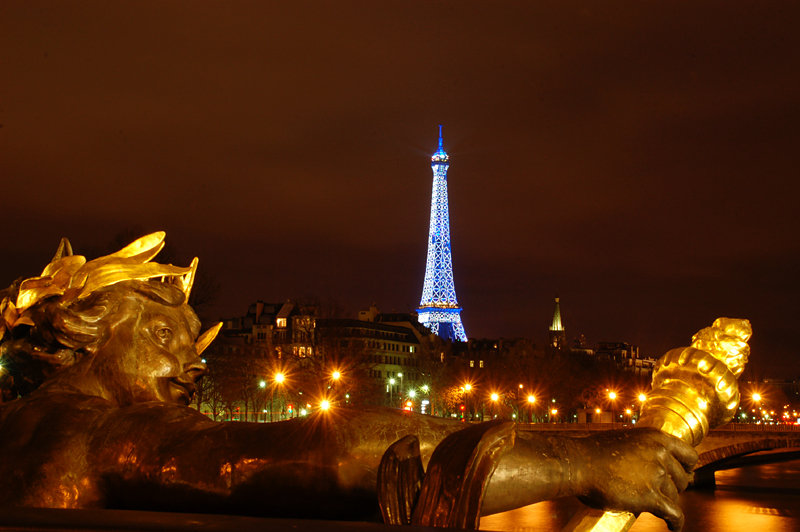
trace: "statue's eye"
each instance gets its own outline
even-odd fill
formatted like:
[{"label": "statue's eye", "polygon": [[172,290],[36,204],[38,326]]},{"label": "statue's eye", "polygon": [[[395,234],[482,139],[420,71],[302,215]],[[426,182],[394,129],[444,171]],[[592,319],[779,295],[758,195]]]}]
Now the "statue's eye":
[{"label": "statue's eye", "polygon": [[156,336],[160,342],[166,344],[172,339],[173,333],[171,329],[166,327],[163,327],[156,330]]}]

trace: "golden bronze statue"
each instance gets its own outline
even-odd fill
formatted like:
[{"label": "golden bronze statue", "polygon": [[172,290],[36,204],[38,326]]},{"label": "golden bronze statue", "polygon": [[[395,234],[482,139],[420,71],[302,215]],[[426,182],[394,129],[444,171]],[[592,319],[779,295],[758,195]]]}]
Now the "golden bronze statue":
[{"label": "golden bronze statue", "polygon": [[154,233],[114,254],[88,262],[73,254],[66,239],[40,277],[25,280],[0,293],[0,364],[3,368],[0,382],[9,397],[21,396],[0,405],[0,506],[136,509],[355,520],[379,518],[378,492],[387,521],[474,527],[479,517],[558,497],[579,496],[594,507],[652,513],[666,520],[672,531],[680,528],[683,518],[676,496],[684,489],[697,456],[690,444],[654,428],[607,432],[584,438],[559,437],[515,430],[512,424],[485,424],[463,431],[462,423],[385,408],[336,408],[307,417],[269,424],[213,421],[188,406],[206,369],[199,356],[218,332],[218,326],[200,335],[200,322],[186,301],[198,262],[184,268],[150,262],[163,245],[164,233]]}]

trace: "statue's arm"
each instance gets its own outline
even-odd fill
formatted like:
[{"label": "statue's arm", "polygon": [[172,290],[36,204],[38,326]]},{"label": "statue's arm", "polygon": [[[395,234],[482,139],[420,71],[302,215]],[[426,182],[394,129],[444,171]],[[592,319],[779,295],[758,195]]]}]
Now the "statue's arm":
[{"label": "statue's arm", "polygon": [[[156,508],[162,504],[174,509],[307,517],[358,518],[376,508],[377,467],[386,449],[405,434],[418,435],[425,464],[434,448],[446,435],[461,429],[463,424],[386,409],[342,409],[290,421],[269,424],[212,422],[192,409],[161,403],[146,403],[115,410],[97,428],[93,452],[112,489],[111,499],[125,499],[125,507]],[[554,498],[574,495],[595,506],[640,512],[644,510],[669,519],[680,512],[676,505],[677,493],[686,487],[684,468],[689,470],[696,456],[691,448],[657,431],[645,430],[614,431],[587,438],[558,437],[519,431],[514,447],[503,456],[487,488],[482,513],[487,515]],[[315,500],[312,507],[297,501]]]},{"label": "statue's arm", "polygon": [[678,494],[688,486],[688,474],[697,462],[697,454],[693,448],[680,440],[655,429],[638,429],[607,431],[587,437],[548,436],[529,432],[518,432],[514,447],[503,456],[487,488],[481,514],[486,515],[509,510],[544,500],[576,495],[585,503],[596,508],[629,511],[637,515],[642,512],[649,512],[666,520],[672,529],[679,528],[683,518],[678,502]]}]

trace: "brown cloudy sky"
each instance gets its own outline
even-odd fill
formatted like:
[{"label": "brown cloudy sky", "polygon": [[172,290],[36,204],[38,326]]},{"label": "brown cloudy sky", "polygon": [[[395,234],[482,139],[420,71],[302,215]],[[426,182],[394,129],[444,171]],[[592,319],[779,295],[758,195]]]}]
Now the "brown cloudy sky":
[{"label": "brown cloudy sky", "polygon": [[4,2],[0,6],[0,161],[4,228],[0,236],[0,283],[38,273],[66,235],[78,252],[103,246],[124,228],[163,229],[188,261],[194,254],[222,283],[225,292],[214,311],[221,316],[240,314],[256,299],[279,301],[308,294],[337,298],[353,311],[375,302],[383,310],[409,310],[418,306],[424,269],[431,186],[430,158],[441,123],[451,161],[449,184],[456,285],[469,337],[544,337],[558,292],[569,337],[583,332],[591,344],[604,339],[630,341],[651,357],[688,342],[690,335],[720,315],[752,319],[754,366],[760,376],[800,377],[798,172],[800,129],[800,9],[795,2],[371,2]]}]

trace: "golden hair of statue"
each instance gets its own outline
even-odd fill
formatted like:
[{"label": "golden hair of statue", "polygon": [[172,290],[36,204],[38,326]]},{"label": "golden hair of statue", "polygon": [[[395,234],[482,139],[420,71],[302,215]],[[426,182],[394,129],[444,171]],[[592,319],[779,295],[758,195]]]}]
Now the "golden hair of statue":
[{"label": "golden hair of statue", "polygon": [[0,302],[0,339],[5,330],[20,324],[34,325],[24,312],[44,298],[58,295],[62,304],[84,298],[102,288],[127,280],[144,280],[158,278],[175,285],[182,290],[188,302],[199,260],[195,257],[189,267],[181,267],[150,262],[164,247],[165,232],[160,231],[141,237],[117,252],[87,262],[84,256],[73,255],[71,246],[66,237],[62,240],[52,261],[45,267],[40,276],[22,280],[15,303],[7,297]]}]

